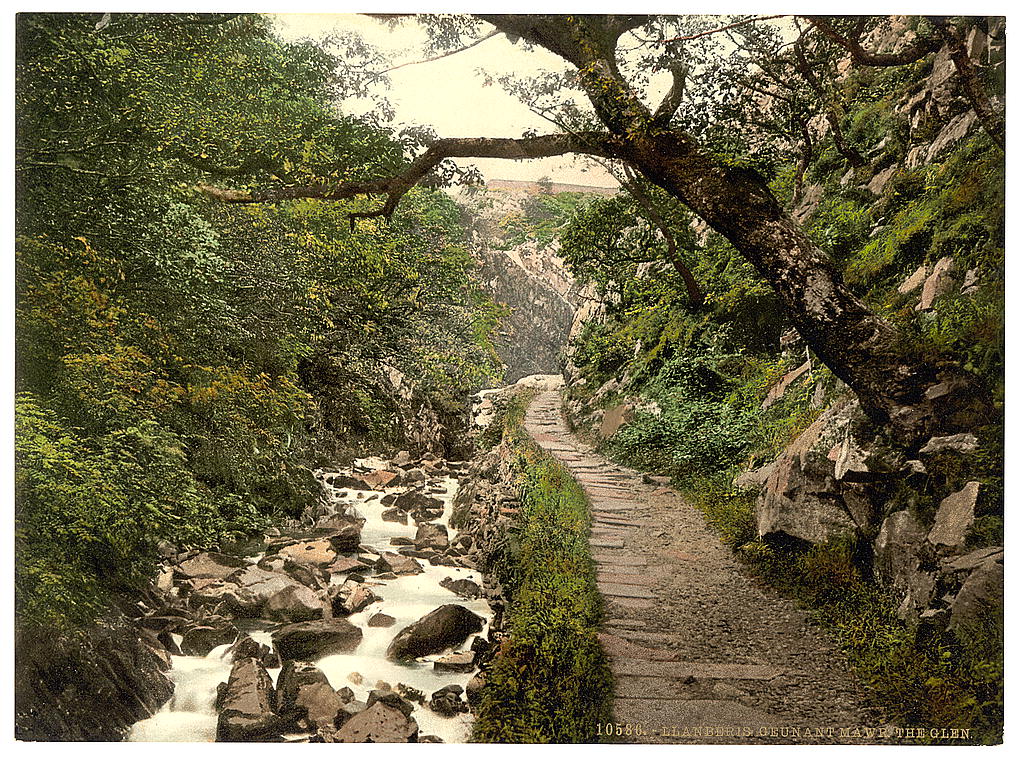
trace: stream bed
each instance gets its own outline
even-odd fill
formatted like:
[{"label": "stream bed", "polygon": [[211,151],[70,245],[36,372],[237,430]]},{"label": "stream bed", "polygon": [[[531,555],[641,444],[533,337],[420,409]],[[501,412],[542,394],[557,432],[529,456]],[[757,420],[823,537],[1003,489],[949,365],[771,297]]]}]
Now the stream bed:
[{"label": "stream bed", "polygon": [[[345,618],[362,631],[362,638],[352,652],[330,654],[310,661],[324,673],[335,691],[350,688],[356,701],[367,701],[371,690],[414,689],[429,698],[435,691],[453,684],[465,688],[476,671],[462,673],[435,669],[434,661],[452,650],[407,661],[390,660],[385,653],[397,633],[443,605],[460,604],[483,619],[483,630],[471,636],[453,651],[466,651],[475,636],[487,637],[493,613],[484,598],[467,599],[440,585],[463,579],[479,586],[483,582],[478,571],[452,564],[436,565],[430,560],[416,555],[423,572],[407,575],[365,573],[354,578],[372,589],[379,600]],[[206,656],[173,655],[169,676],[174,685],[174,695],[155,715],[132,726],[127,741],[208,742],[217,739],[218,717],[218,685],[228,682],[233,660],[230,643],[216,646]],[[334,487],[333,482],[343,471],[318,472],[329,494],[328,515],[347,515],[363,519],[358,550],[338,557],[362,558],[412,547],[418,527],[410,516],[404,523],[383,519],[388,495],[409,492],[408,486],[373,490]],[[472,713],[444,716],[430,709],[428,702],[412,702],[412,717],[419,726],[419,736],[433,736],[446,743],[466,742],[470,733]],[[444,526],[450,540],[455,535],[449,524],[458,481],[450,475],[428,477],[416,490],[427,497],[443,501],[443,514],[429,523]],[[273,622],[238,619],[233,624],[257,643],[273,648]],[[369,620],[380,612],[395,619],[391,626],[369,626]],[[330,585],[340,585],[352,577],[350,573],[331,573]],[[309,734],[283,735],[283,740],[308,740]],[[282,668],[266,668],[275,684]],[[251,564],[260,563],[262,553],[244,558]],[[181,634],[170,634],[177,646],[182,644]]]}]

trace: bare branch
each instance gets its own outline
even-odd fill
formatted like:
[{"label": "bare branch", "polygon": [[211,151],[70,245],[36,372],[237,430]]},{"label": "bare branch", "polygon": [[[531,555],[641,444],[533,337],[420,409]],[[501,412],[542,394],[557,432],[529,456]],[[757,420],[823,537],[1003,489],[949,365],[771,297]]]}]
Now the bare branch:
[{"label": "bare branch", "polygon": [[798,42],[794,47],[796,66],[798,71],[821,102],[824,109],[824,113],[837,150],[854,167],[860,167],[866,165],[867,161],[853,146],[848,143],[842,130],[841,115],[838,108],[833,99],[825,90],[809,63],[802,43]]},{"label": "bare branch", "polygon": [[667,248],[667,258],[684,281],[691,304],[696,307],[703,305],[705,296],[692,273],[683,261],[678,251],[678,246],[675,236],[668,224],[642,186],[638,176],[630,167],[626,166],[624,170],[624,178],[622,184],[646,213],[651,222],[658,228],[666,242]]},{"label": "bare branch", "polygon": [[725,26],[691,35],[658,40],[657,42],[662,43],[684,41],[688,41],[719,33],[755,22],[783,18],[790,14],[775,14],[777,15],[764,16],[751,18],[732,23]]},{"label": "bare branch", "polygon": [[686,88],[686,78],[687,72],[679,62],[674,62],[668,68],[672,75],[672,84],[654,114],[654,122],[659,125],[667,125],[681,104]]},{"label": "bare branch", "polygon": [[395,65],[375,74],[376,79],[385,74],[407,66],[423,64],[439,60],[468,50],[501,33],[498,29],[495,29],[478,39],[459,48],[441,53],[435,56],[416,61],[411,61]]}]

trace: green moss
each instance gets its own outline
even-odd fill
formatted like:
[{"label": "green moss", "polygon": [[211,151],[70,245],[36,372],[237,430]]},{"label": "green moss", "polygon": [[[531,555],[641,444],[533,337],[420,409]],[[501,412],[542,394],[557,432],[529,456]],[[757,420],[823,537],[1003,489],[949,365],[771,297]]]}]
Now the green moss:
[{"label": "green moss", "polygon": [[596,635],[602,609],[589,549],[589,506],[581,488],[568,471],[534,446],[520,426],[527,397],[520,396],[505,414],[505,441],[519,476],[521,499],[520,514],[493,569],[508,597],[507,634],[490,669],[471,738],[476,742],[515,743],[594,743],[598,724],[610,717],[611,676]]}]

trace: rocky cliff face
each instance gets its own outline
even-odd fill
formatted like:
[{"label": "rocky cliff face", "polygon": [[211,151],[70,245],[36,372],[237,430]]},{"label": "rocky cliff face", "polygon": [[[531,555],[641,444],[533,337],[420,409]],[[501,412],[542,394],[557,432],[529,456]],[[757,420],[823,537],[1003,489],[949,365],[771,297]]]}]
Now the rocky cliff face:
[{"label": "rocky cliff face", "polygon": [[509,310],[494,344],[506,368],[505,381],[512,382],[527,375],[557,373],[579,300],[577,287],[558,254],[558,243],[550,236],[533,234],[527,229],[531,222],[531,206],[540,195],[567,192],[586,194],[607,194],[607,189],[555,185],[542,187],[539,183],[520,183],[509,181],[492,181],[484,189],[458,195],[457,200],[465,212],[465,222],[470,232],[473,252],[480,266],[480,279],[490,296]]}]

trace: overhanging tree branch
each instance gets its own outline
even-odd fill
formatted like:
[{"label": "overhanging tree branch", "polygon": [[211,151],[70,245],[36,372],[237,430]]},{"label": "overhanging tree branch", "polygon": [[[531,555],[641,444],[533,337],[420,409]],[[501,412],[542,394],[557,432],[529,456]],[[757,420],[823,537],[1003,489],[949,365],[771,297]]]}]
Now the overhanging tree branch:
[{"label": "overhanging tree branch", "polygon": [[395,175],[359,181],[285,186],[248,191],[216,187],[208,184],[200,184],[199,189],[208,196],[224,203],[246,204],[283,201],[304,198],[327,200],[343,200],[365,195],[386,195],[386,201],[375,210],[351,213],[350,218],[390,217],[404,194],[428,175],[446,158],[488,158],[521,159],[540,158],[575,153],[603,156],[609,155],[610,134],[598,132],[572,134],[556,134],[519,138],[447,138],[436,141],[401,172]]}]

